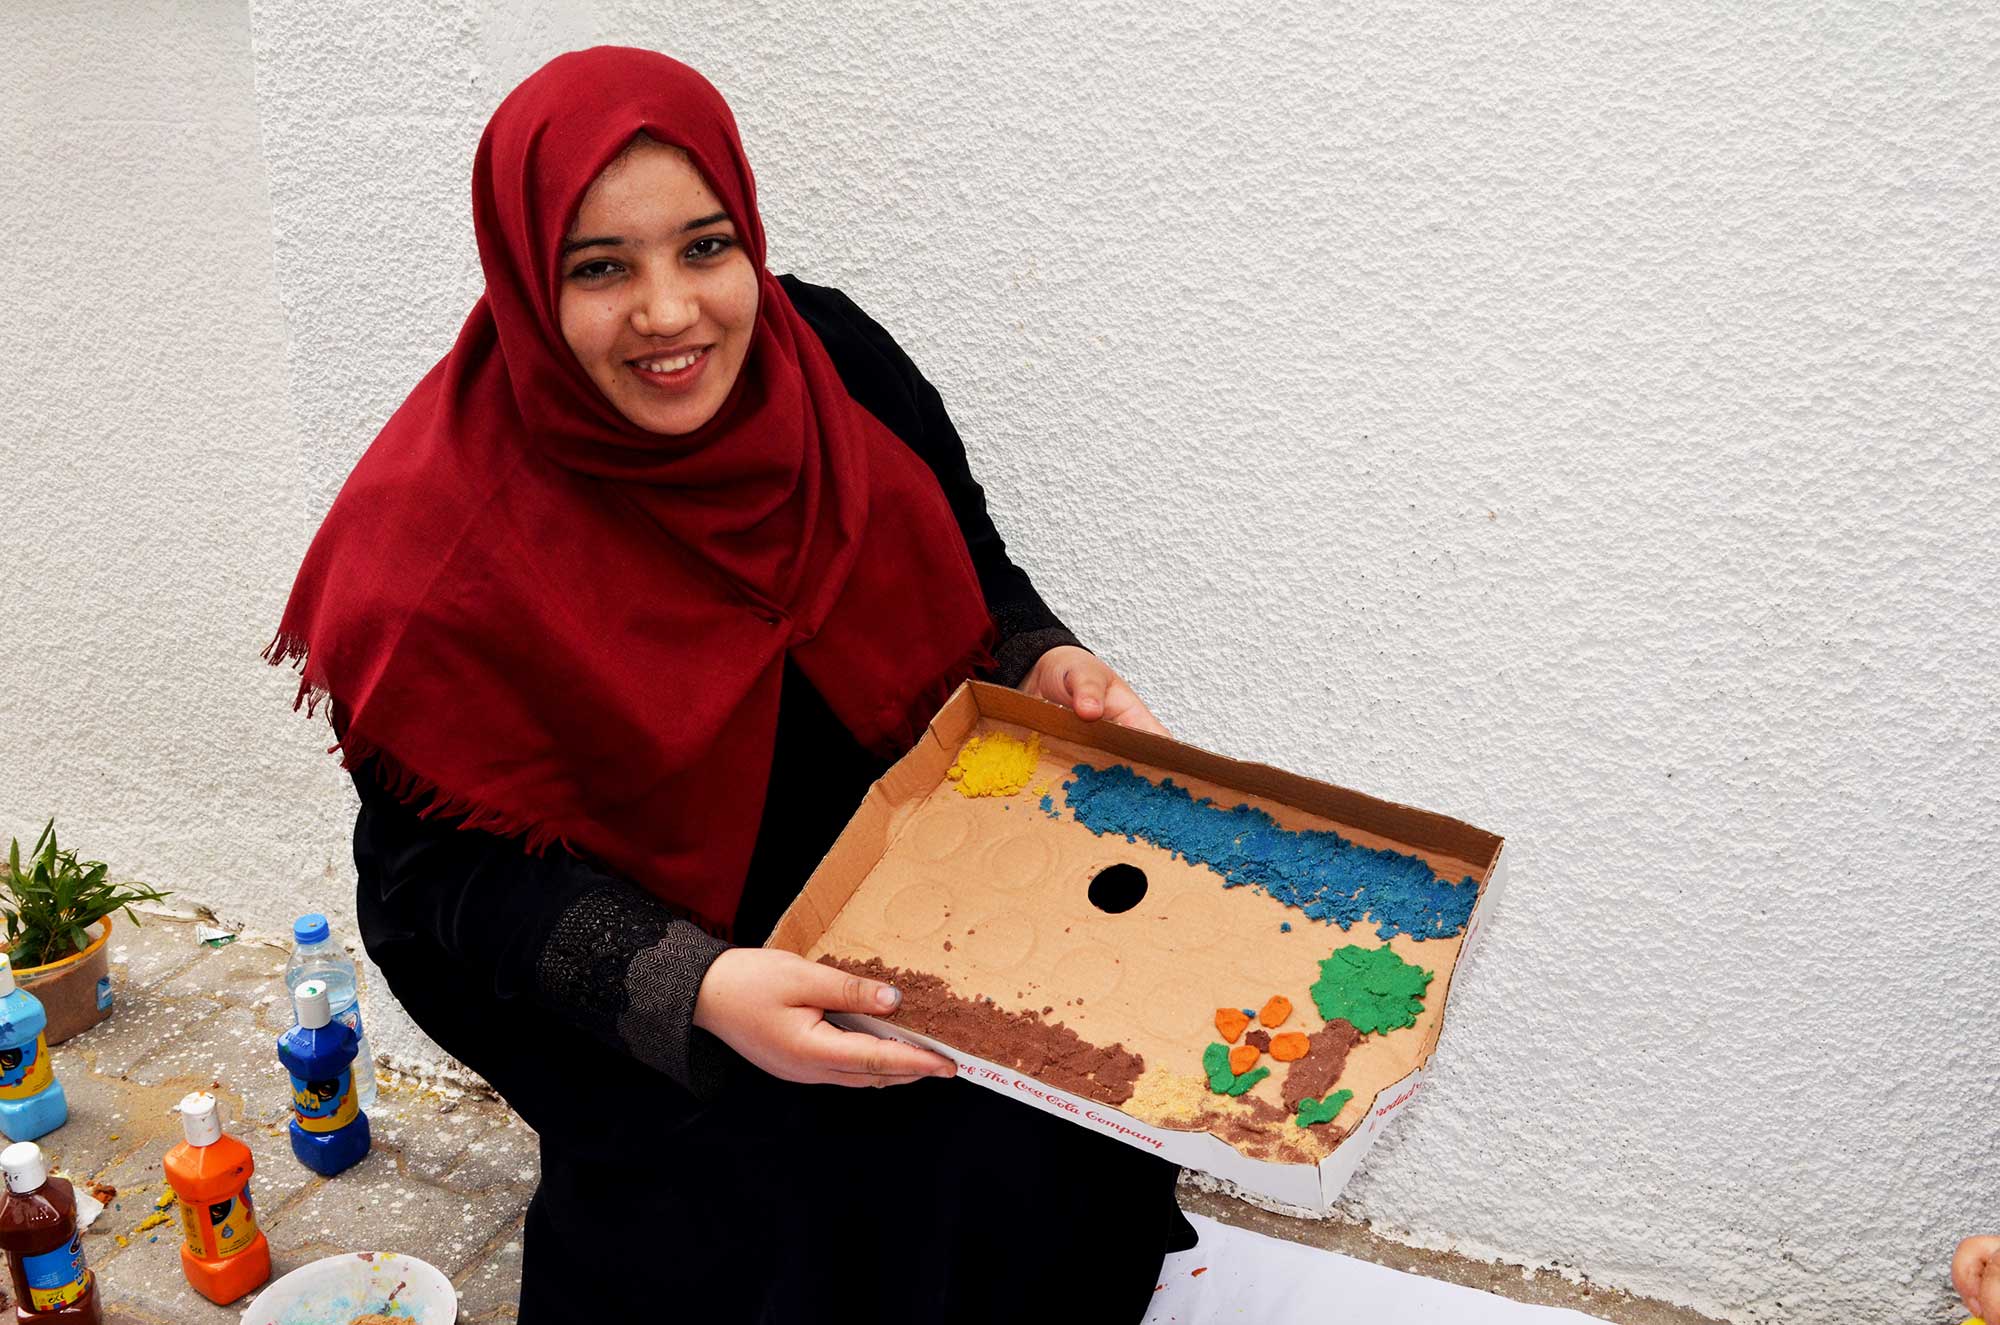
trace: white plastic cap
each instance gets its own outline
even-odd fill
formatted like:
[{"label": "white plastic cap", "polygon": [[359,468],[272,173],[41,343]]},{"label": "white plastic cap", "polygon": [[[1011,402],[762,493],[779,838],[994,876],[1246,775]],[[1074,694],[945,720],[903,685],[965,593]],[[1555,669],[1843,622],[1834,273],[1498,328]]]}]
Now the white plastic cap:
[{"label": "white plastic cap", "polygon": [[10,956],[5,952],[0,952],[0,997],[4,997],[15,992],[18,986],[12,969]]},{"label": "white plastic cap", "polygon": [[0,1172],[4,1172],[8,1190],[18,1193],[32,1192],[44,1185],[48,1176],[48,1163],[40,1147],[32,1142],[19,1142],[0,1150]]},{"label": "white plastic cap", "polygon": [[302,982],[294,991],[295,1010],[299,1026],[309,1029],[323,1028],[332,1021],[327,985],[325,981],[314,979]]},{"label": "white plastic cap", "polygon": [[195,1092],[184,1096],[176,1107],[182,1117],[183,1128],[187,1143],[196,1147],[204,1147],[215,1144],[222,1138],[223,1130],[214,1096],[205,1092]]}]

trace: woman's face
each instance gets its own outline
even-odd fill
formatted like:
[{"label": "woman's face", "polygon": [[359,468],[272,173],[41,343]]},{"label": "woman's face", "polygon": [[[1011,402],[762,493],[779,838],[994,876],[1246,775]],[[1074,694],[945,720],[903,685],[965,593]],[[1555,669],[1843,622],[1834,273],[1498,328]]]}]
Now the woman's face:
[{"label": "woman's face", "polygon": [[661,435],[690,433],[713,417],[729,394],[749,351],[759,298],[759,276],[717,197],[683,151],[643,136],[591,183],[562,249],[559,321],[566,343],[608,401],[636,426]]}]

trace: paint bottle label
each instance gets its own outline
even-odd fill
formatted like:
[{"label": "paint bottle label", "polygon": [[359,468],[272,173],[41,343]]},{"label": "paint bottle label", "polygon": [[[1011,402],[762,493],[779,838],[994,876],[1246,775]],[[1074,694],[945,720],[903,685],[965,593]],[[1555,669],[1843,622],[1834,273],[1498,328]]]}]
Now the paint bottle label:
[{"label": "paint bottle label", "polygon": [[52,1070],[45,1037],[38,1035],[34,1042],[0,1049],[0,1100],[16,1100],[34,1096],[46,1088],[52,1080]]},{"label": "paint bottle label", "polygon": [[86,1265],[81,1231],[77,1231],[68,1245],[44,1253],[20,1256],[19,1264],[29,1289],[30,1305],[33,1309],[44,1310],[70,1305],[90,1291],[92,1276]]},{"label": "paint bottle label", "polygon": [[304,1131],[321,1133],[335,1131],[353,1121],[359,1112],[358,1100],[351,1072],[343,1069],[336,1078],[308,1081],[292,1075],[296,1121]]},{"label": "paint bottle label", "polygon": [[[185,1240],[190,1253],[201,1259],[221,1259],[243,1251],[254,1242],[258,1231],[250,1190],[247,1185],[236,1197],[217,1202],[192,1205],[183,1200],[180,1205]],[[214,1251],[209,1251],[204,1229],[213,1237]]]}]

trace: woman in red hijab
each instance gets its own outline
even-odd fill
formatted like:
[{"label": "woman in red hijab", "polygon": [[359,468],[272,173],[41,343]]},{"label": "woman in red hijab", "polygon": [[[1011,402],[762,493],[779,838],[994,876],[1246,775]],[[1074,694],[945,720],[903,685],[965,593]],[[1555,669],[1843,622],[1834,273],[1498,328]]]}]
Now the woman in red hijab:
[{"label": "woman in red hijab", "polygon": [[867,789],[967,675],[996,679],[1110,720],[1161,731],[1139,698],[1060,624],[1007,556],[939,397],[883,330],[837,291],[769,274],[753,179],[727,105],[697,72],[651,51],[602,47],[557,58],[513,91],[488,123],[474,166],[474,222],[487,287],[452,348],[397,411],[356,467],[311,546],[269,657],[302,663],[301,701],[325,701],[362,803],[355,836],[363,940],[405,1008],[445,1049],[484,1075],[540,1134],[543,1176],[528,1215],[520,1321],[656,1318],[666,1303],[701,1321],[1014,1319],[1037,1308],[1075,1319],[1140,1319],[1164,1251],[1194,1241],[1173,1200],[1174,1166],[963,1083],[940,1055],[834,1028],[822,1012],[894,1007],[895,990],[759,946]]}]

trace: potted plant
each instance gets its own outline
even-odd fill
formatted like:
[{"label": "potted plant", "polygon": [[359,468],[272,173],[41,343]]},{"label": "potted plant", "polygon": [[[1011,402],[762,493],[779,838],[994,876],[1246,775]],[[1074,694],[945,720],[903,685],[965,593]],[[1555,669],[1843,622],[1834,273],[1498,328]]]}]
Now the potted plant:
[{"label": "potted plant", "polygon": [[64,1041],[106,1018],[113,1009],[107,946],[112,911],[122,910],[137,924],[132,902],[162,900],[169,894],[141,883],[112,883],[104,862],[78,862],[75,850],[59,849],[51,819],[24,862],[18,839],[11,840],[5,876],[0,876],[0,916],[4,916],[7,948],[19,986],[30,990],[43,1004],[48,1017],[47,1038],[51,1045]]}]

